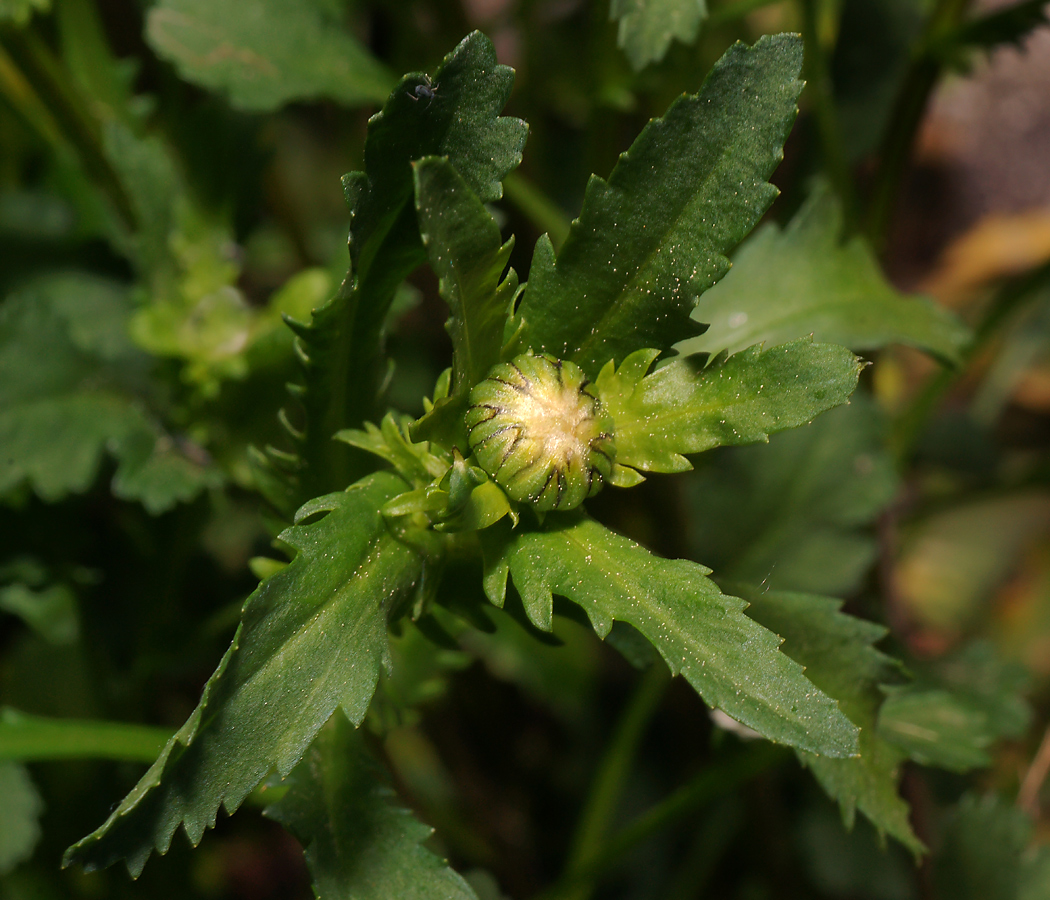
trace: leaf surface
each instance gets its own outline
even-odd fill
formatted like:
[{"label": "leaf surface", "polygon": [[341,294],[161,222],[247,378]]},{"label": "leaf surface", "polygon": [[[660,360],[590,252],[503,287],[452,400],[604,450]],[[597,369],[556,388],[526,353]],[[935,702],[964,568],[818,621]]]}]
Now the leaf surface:
[{"label": "leaf surface", "polygon": [[201,459],[204,451],[181,444],[147,413],[143,395],[148,395],[147,357],[131,345],[125,333],[131,304],[125,287],[93,275],[72,272],[45,276],[24,285],[0,305],[0,486],[1,495],[26,482],[44,500],[52,503],[71,493],[83,493],[94,484],[104,455],[111,454],[118,463],[112,486],[117,497],[141,501],[152,514],[162,512],[222,480],[216,470]]},{"label": "leaf surface", "polygon": [[837,700],[844,714],[859,728],[859,756],[845,759],[833,759],[798,750],[799,758],[812,772],[825,791],[839,803],[846,827],[852,829],[858,808],[881,832],[892,836],[917,855],[925,849],[910,827],[908,806],[899,794],[900,769],[905,754],[879,736],[874,726],[883,696],[878,686],[903,680],[900,663],[873,647],[889,632],[884,627],[841,613],[841,601],[815,595],[762,590],[733,585],[733,589],[750,602],[747,615],[784,638],[782,652],[806,667],[806,676],[823,691]]},{"label": "leaf surface", "polygon": [[157,54],[175,65],[183,78],[198,86],[226,93],[232,105],[243,110],[271,111],[290,101],[329,98],[350,106],[383,101],[395,78],[342,26],[342,5],[323,0],[163,0],[148,12],[145,37]]},{"label": "leaf surface", "polygon": [[892,688],[880,712],[878,726],[881,734],[921,763],[959,771],[990,765],[991,759],[988,750],[999,738],[1022,738],[1032,720],[1032,710],[1024,695],[1029,685],[1029,675],[1022,665],[1001,658],[991,642],[975,641],[926,664],[914,663],[915,682],[905,688]]},{"label": "leaf surface", "polygon": [[691,507],[690,554],[711,566],[725,580],[763,584],[777,589],[843,595],[856,591],[875,558],[877,547],[871,528],[878,514],[894,499],[898,483],[894,463],[883,447],[884,422],[874,404],[862,394],[855,394],[850,403],[818,417],[811,425],[775,436],[768,445],[720,450],[701,470],[688,478],[684,491],[686,503]]},{"label": "leaf surface", "polygon": [[0,820],[0,875],[4,875],[31,856],[41,836],[40,817],[44,810],[43,801],[25,766],[14,762],[2,761],[0,765],[0,794],[3,798],[4,812]]},{"label": "leaf surface", "polygon": [[651,63],[658,62],[664,57],[672,40],[676,39],[686,44],[692,44],[696,39],[701,25],[708,15],[706,0],[610,0],[610,18],[619,21],[617,43],[625,52],[634,70],[638,72]]},{"label": "leaf surface", "polygon": [[577,362],[592,378],[609,358],[620,361],[636,349],[665,349],[699,330],[689,316],[699,296],[729,271],[726,254],[750,231],[778,193],[767,180],[782,157],[782,147],[796,115],[803,44],[796,35],[763,36],[751,49],[740,43],[730,48],[709,74],[698,94],[677,99],[663,118],[651,121],[616,165],[607,182],[593,175],[587,187],[582,211],[555,260],[552,244],[545,236],[538,242],[520,309],[526,346]]},{"label": "leaf surface", "polygon": [[657,353],[647,349],[630,355],[615,372],[611,361],[603,368],[596,383],[604,407],[613,420],[617,463],[646,471],[677,472],[693,468],[683,454],[695,454],[715,447],[768,441],[769,434],[804,424],[822,412],[847,401],[856,386],[861,365],[851,352],[839,346],[803,340],[764,351],[758,346],[705,366],[706,358],[677,359],[641,378]]},{"label": "leaf surface", "polygon": [[300,500],[346,485],[354,471],[344,449],[330,440],[335,432],[377,418],[377,395],[385,370],[382,345],[384,323],[397,287],[416,266],[426,261],[415,212],[412,162],[430,156],[444,156],[483,203],[500,198],[502,177],[519,164],[528,126],[521,120],[499,115],[513,85],[513,69],[497,64],[491,41],[475,31],[448,54],[430,82],[437,85],[433,99],[416,99],[414,88],[427,82],[420,73],[407,74],[390,95],[382,111],[370,119],[365,149],[365,171],[344,175],[344,191],[352,212],[350,235],[351,272],[332,300],[314,312],[309,325],[291,323],[299,338],[307,385],[301,399],[306,411],[306,432],[296,439],[304,467],[296,473]]},{"label": "leaf surface", "polygon": [[676,346],[680,353],[727,351],[731,354],[756,343],[780,344],[810,335],[817,341],[844,345],[855,350],[877,349],[892,343],[904,343],[927,351],[953,363],[970,340],[969,330],[947,310],[922,297],[899,294],[886,280],[869,245],[859,235],[842,241],[842,212],[833,192],[824,184],[818,187],[784,230],[774,223],[766,224],[738,249],[730,273],[705,295],[693,313],[693,319],[710,325],[706,332]]},{"label": "leaf surface", "polygon": [[707,576],[710,570],[689,561],[661,559],[582,514],[549,514],[538,531],[519,530],[507,536],[500,555],[487,558],[486,588],[490,598],[500,606],[509,572],[531,619],[540,629],[551,630],[553,593],[566,597],[583,608],[600,638],[608,635],[615,619],[632,625],[656,647],[674,674],[681,673],[711,707],[716,707],[770,739],[829,756],[848,757],[856,752],[857,731],[831,699],[808,682],[800,666],[778,651],[779,638],[744,615],[745,601],[723,594]]},{"label": "leaf surface", "polygon": [[464,879],[422,845],[433,831],[397,804],[393,791],[384,783],[381,769],[366,751],[358,733],[343,717],[338,716],[320,733],[304,759],[282,782],[289,788],[280,801],[266,808],[265,814],[284,825],[302,844],[318,900],[392,900],[476,900],[476,896]]},{"label": "leaf surface", "polygon": [[512,269],[502,284],[500,279],[508,263],[514,240],[503,243],[498,225],[475,194],[447,159],[428,157],[415,165],[416,202],[421,236],[432,266],[439,279],[439,290],[452,312],[445,325],[453,344],[451,392],[418,427],[420,436],[432,434],[435,427],[465,452],[467,448],[463,422],[470,389],[500,361],[504,328],[517,287],[517,279]]},{"label": "leaf surface", "polygon": [[300,510],[299,520],[328,512],[319,522],[286,528],[279,539],[299,552],[288,566],[262,583],[246,603],[234,641],[206,686],[200,704],[139,783],[99,829],[68,850],[63,862],[95,870],[124,859],[131,874],[138,875],[153,849],[165,853],[180,823],[195,846],[214,821],[220,804],[232,813],[273,766],[284,775],[298,763],[311,741],[338,706],[358,724],[364,717],[382,668],[388,661],[387,618],[419,578],[420,562],[415,553],[388,533],[378,508],[406,488],[405,482],[390,473],[376,473],[341,493],[319,498]]}]

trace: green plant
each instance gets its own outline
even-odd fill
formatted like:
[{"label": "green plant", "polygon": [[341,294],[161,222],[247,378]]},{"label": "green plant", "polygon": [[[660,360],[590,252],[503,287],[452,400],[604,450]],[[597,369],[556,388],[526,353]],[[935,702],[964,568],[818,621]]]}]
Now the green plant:
[{"label": "green plant", "polygon": [[[27,853],[40,804],[22,761],[82,755],[153,763],[101,826],[69,847],[62,864],[75,874],[123,863],[136,879],[182,828],[195,847],[224,810],[257,805],[301,842],[317,897],[497,897],[484,871],[466,880],[423,845],[432,832],[398,803],[389,774],[434,823],[447,851],[482,868],[495,856],[427,775],[427,748],[399,758],[395,739],[413,734],[426,708],[473,658],[518,665],[512,679],[556,705],[593,675],[570,669],[598,650],[581,623],[643,673],[608,741],[550,898],[588,898],[624,853],[655,832],[770,772],[791,770],[788,746],[853,827],[857,812],[919,859],[928,852],[899,791],[905,760],[958,772],[988,765],[994,742],[1023,734],[1031,717],[1016,670],[981,643],[909,668],[876,646],[888,629],[843,611],[841,596],[857,594],[875,551],[865,529],[890,502],[928,410],[981,338],[939,306],[890,288],[863,238],[840,233],[861,220],[838,133],[822,134],[826,172],[786,227],[759,224],[779,193],[770,182],[799,109],[803,37],[786,32],[728,46],[701,84],[646,124],[605,179],[591,176],[573,224],[518,175],[529,126],[503,113],[514,79],[484,35],[473,31],[430,73],[393,78],[355,40],[330,28],[334,12],[320,1],[294,17],[276,3],[259,3],[265,33],[240,32],[220,4],[162,0],[146,16],[151,45],[190,81],[221,91],[241,110],[271,110],[291,98],[325,95],[350,104],[387,99],[367,124],[362,169],[342,178],[350,213],[349,270],[337,287],[332,265],[293,266],[263,305],[246,301],[244,272],[264,269],[230,251],[237,223],[208,197],[206,162],[185,174],[167,143],[148,133],[126,69],[110,56],[92,3],[70,0],[55,8],[62,62],[26,22],[30,6],[8,9],[0,76],[20,120],[51,142],[52,178],[76,199],[84,240],[105,241],[122,277],[71,265],[43,274],[14,273],[0,312],[0,486],[13,519],[43,516],[37,507],[91,492],[101,464],[112,469],[111,492],[131,509],[113,517],[116,545],[142,558],[126,566],[120,607],[80,636],[74,597],[96,574],[21,551],[0,570],[0,604],[52,646],[84,647],[108,682],[109,710],[147,705],[151,682],[128,673],[200,664],[237,622],[228,648],[178,732],[6,712],[0,730],[6,791],[21,802],[11,860]],[[722,718],[705,765],[686,786],[610,837],[647,726],[677,674]],[[962,799],[945,831],[941,896],[978,896],[989,866],[977,852],[971,878],[953,862],[986,826],[999,829],[993,852],[1015,898],[1045,889],[1048,853],[1027,850],[1029,822],[996,800]],[[944,371],[886,436],[883,416],[857,384],[866,364],[853,353],[905,342],[940,359]],[[1037,23],[1028,10],[967,25],[947,2],[933,14],[906,99],[914,104],[961,46],[1007,40]],[[395,346],[420,265],[429,267],[447,311],[452,365],[434,379]],[[891,118],[866,222],[878,245],[918,116],[904,103]],[[612,6],[629,59],[638,68],[665,55],[672,36],[692,41],[699,23],[642,29],[650,10]],[[544,223],[523,284],[510,266],[516,248],[491,208],[505,186],[532,221]],[[816,4],[801,3],[817,129],[834,128]],[[236,547],[237,510],[265,500],[274,554],[251,559],[258,585],[241,605],[245,549],[264,534],[257,504]],[[717,823],[743,814],[727,799],[698,834],[693,859],[718,844]],[[662,889],[684,897],[711,873],[685,873]],[[163,579],[158,559],[173,579],[146,614],[132,608]],[[227,33],[248,48],[227,64],[212,36]],[[197,586],[192,561],[202,540],[216,562]],[[630,510],[650,504],[648,531],[631,525]],[[668,533],[686,520],[695,549]],[[241,63],[248,53],[267,63],[255,77]],[[284,379],[293,399],[276,412]]]}]

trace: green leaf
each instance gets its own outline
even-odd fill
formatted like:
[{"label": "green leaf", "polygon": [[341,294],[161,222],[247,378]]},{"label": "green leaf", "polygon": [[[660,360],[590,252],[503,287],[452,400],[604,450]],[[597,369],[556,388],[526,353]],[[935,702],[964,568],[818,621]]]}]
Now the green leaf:
[{"label": "green leaf", "polygon": [[834,194],[827,185],[819,185],[785,229],[768,222],[738,249],[730,273],[704,296],[692,317],[711,326],[705,333],[676,345],[680,353],[727,351],[731,354],[756,343],[782,344],[811,334],[816,341],[840,344],[855,350],[877,349],[892,343],[910,344],[956,364],[971,332],[949,312],[926,298],[899,294],[885,278],[869,245],[860,235],[842,240],[842,211]]},{"label": "green leaf", "polygon": [[857,753],[857,730],[830,699],[805,678],[800,666],[778,651],[779,638],[744,615],[745,601],[722,594],[707,576],[710,570],[685,560],[663,560],[581,514],[548,514],[540,530],[509,533],[498,557],[488,559],[487,594],[500,606],[509,571],[531,620],[544,631],[551,629],[552,593],[565,597],[583,607],[599,637],[606,637],[616,619],[631,624],[653,643],[675,675],[680,672],[707,702],[770,739],[829,756],[847,757]]},{"label": "green leaf", "polygon": [[77,616],[76,599],[72,590],[66,584],[51,584],[39,590],[35,590],[23,583],[15,583],[0,588],[0,609],[18,616],[31,628],[49,643],[60,645],[75,643],[79,635],[79,624]]},{"label": "green leaf", "polygon": [[416,202],[421,236],[432,266],[439,279],[439,290],[452,312],[445,325],[453,344],[451,393],[413,429],[417,436],[440,437],[464,451],[468,450],[463,419],[470,391],[500,360],[504,329],[518,286],[517,276],[511,269],[504,281],[499,280],[508,265],[513,239],[503,244],[498,224],[448,160],[429,156],[415,165]]},{"label": "green leaf", "polygon": [[0,875],[7,873],[31,856],[41,836],[39,820],[44,808],[43,802],[25,767],[14,762],[0,762],[0,797],[3,797],[4,812],[0,819]]},{"label": "green leaf", "polygon": [[1025,813],[992,794],[979,799],[968,793],[960,801],[945,830],[942,848],[937,857],[934,876],[939,896],[956,900],[1021,900],[1029,890],[1038,898],[1037,887],[1029,878],[1041,867],[1046,870],[1046,850],[1025,860],[1023,854],[1032,834],[1032,822]]},{"label": "green leaf", "polygon": [[112,454],[118,463],[112,486],[117,497],[140,500],[152,514],[162,512],[221,481],[217,471],[201,458],[204,452],[171,436],[147,413],[139,396],[149,391],[145,376],[148,358],[131,345],[125,333],[131,304],[125,286],[80,272],[43,276],[8,296],[0,308],[0,447],[0,495],[27,482],[44,501],[55,502],[70,493],[83,493],[95,482],[104,453]]},{"label": "green leaf", "polygon": [[444,156],[483,203],[500,198],[502,177],[519,164],[528,126],[523,121],[499,115],[513,84],[513,69],[498,64],[491,42],[477,31],[466,37],[438,68],[431,82],[440,85],[431,101],[415,99],[414,88],[426,80],[418,72],[405,76],[390,95],[382,111],[370,119],[365,148],[365,171],[344,175],[344,190],[352,212],[350,239],[352,271],[333,299],[314,312],[309,325],[290,322],[300,339],[300,353],[305,365],[306,389],[301,398],[307,415],[304,433],[295,438],[303,465],[296,475],[301,500],[347,484],[354,468],[344,449],[330,440],[335,432],[377,417],[377,394],[386,369],[383,359],[383,326],[398,285],[427,257],[420,238],[414,204],[412,162],[430,156]]},{"label": "green leaf", "polygon": [[842,347],[803,340],[764,351],[757,346],[730,357],[719,357],[708,366],[706,356],[675,360],[642,378],[658,353],[654,350],[635,351],[616,371],[610,360],[595,381],[604,409],[613,420],[617,463],[645,471],[678,472],[693,468],[683,454],[695,454],[715,447],[767,441],[769,434],[805,424],[820,413],[847,401],[856,386],[861,365],[851,352]]},{"label": "green leaf", "polygon": [[39,12],[46,12],[50,10],[51,4],[50,0],[0,0],[0,22],[7,20],[19,25],[23,24],[28,21],[34,11]]},{"label": "green leaf", "polygon": [[617,43],[625,52],[634,71],[640,71],[651,63],[658,62],[664,57],[673,38],[687,45],[695,42],[702,22],[707,19],[708,12],[705,0],[610,0],[610,18],[619,21]]},{"label": "green leaf", "polygon": [[526,346],[578,363],[592,378],[609,358],[620,361],[636,349],[667,347],[699,331],[689,316],[700,295],[729,271],[728,252],[748,233],[778,194],[767,180],[782,157],[782,147],[796,115],[803,44],[797,35],[764,36],[751,49],[739,43],[730,48],[709,74],[698,95],[677,99],[663,118],[651,121],[616,165],[607,182],[593,175],[587,187],[582,211],[555,260],[553,248],[546,236],[538,242],[520,309]]},{"label": "green leaf", "polygon": [[320,521],[287,528],[278,538],[299,553],[287,567],[264,582],[248,600],[234,641],[206,686],[200,704],[139,783],[101,827],[65,852],[64,865],[80,864],[90,871],[124,859],[130,872],[137,877],[153,848],[165,853],[180,823],[195,846],[214,821],[220,804],[232,813],[273,766],[284,775],[298,763],[311,741],[338,706],[356,723],[364,718],[382,667],[388,663],[387,620],[419,578],[420,562],[415,553],[388,533],[378,507],[406,488],[405,482],[391,473],[377,473],[341,493],[319,498],[299,510],[298,521],[327,512]]},{"label": "green leaf", "polygon": [[979,710],[945,690],[906,687],[887,690],[888,696],[880,711],[878,725],[879,735],[906,751],[911,758],[923,764],[961,772],[990,765],[991,759],[986,750],[995,740],[987,725],[987,717]]},{"label": "green leaf", "polygon": [[45,717],[27,714],[4,706],[0,711],[0,760],[31,761],[61,759],[106,759],[152,763],[171,737],[171,730],[140,725],[102,721]]},{"label": "green leaf", "polygon": [[434,831],[397,804],[393,791],[384,783],[382,771],[366,750],[358,733],[339,715],[320,733],[304,759],[282,782],[289,790],[278,802],[266,808],[265,814],[284,825],[303,845],[316,896],[320,900],[476,900],[476,896],[464,879],[421,845]]},{"label": "green leaf", "polygon": [[182,77],[198,86],[226,93],[233,107],[254,111],[271,111],[293,100],[309,100],[325,97],[350,106],[383,101],[394,79],[343,26],[343,5],[325,0],[241,0],[162,0],[147,13],[146,38],[157,55],[175,64]]},{"label": "green leaf", "polygon": [[908,806],[899,795],[900,767],[906,755],[875,732],[876,717],[883,698],[879,685],[902,681],[901,664],[873,646],[888,634],[887,628],[841,613],[841,601],[808,594],[768,591],[734,585],[732,589],[751,603],[746,614],[785,639],[781,651],[805,667],[808,679],[839,703],[841,711],[860,729],[858,758],[832,759],[797,750],[801,762],[808,767],[826,792],[839,803],[845,826],[852,830],[858,808],[882,834],[890,834],[916,855],[926,850],[910,827]]},{"label": "green leaf", "polygon": [[685,483],[686,502],[692,510],[690,536],[691,554],[711,565],[722,579],[763,584],[774,588],[845,595],[856,591],[875,558],[877,547],[870,526],[895,496],[898,483],[894,463],[883,447],[884,424],[878,410],[864,394],[857,393],[848,405],[823,414],[812,425],[776,436],[766,445],[721,451]]},{"label": "green leaf", "polygon": [[1022,694],[1029,686],[1029,675],[1022,665],[1000,658],[994,646],[988,641],[974,641],[932,662],[911,664],[916,680],[908,687],[887,689],[888,696],[879,714],[878,732],[919,763],[959,771],[989,766],[992,760],[987,750],[1000,738],[1020,738],[1026,732],[1032,717],[1032,710]]}]

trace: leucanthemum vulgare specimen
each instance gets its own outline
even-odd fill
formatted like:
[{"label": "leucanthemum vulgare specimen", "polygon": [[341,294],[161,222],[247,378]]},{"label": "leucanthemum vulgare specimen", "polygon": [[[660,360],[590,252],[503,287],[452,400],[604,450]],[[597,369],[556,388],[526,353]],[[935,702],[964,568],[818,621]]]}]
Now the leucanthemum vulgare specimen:
[{"label": "leucanthemum vulgare specimen", "polygon": [[[753,606],[720,588],[699,563],[659,558],[588,515],[585,501],[596,492],[630,489],[651,473],[686,472],[690,456],[720,446],[762,442],[849,400],[862,365],[849,349],[805,338],[728,353],[674,355],[673,346],[704,331],[702,294],[729,271],[727,255],[755,225],[778,193],[769,181],[797,112],[803,50],[799,37],[785,34],[730,48],[695,95],[684,95],[646,126],[606,180],[591,178],[579,218],[558,252],[545,236],[535,248],[527,286],[507,267],[512,246],[484,205],[501,197],[501,179],[521,161],[526,123],[500,115],[513,81],[483,35],[468,36],[432,75],[406,75],[369,125],[363,170],[343,179],[351,214],[349,274],[337,294],[306,322],[288,321],[298,337],[305,375],[296,392],[303,424],[288,430],[296,451],[260,454],[259,482],[295,522],[278,539],[292,558],[266,578],[247,602],[233,643],[205,688],[199,706],[138,784],[99,829],[68,850],[65,864],[96,868],[122,861],[137,876],[154,850],[165,853],[179,825],[196,845],[223,805],[232,812],[269,776],[279,797],[267,810],[302,840],[317,884],[353,885],[366,859],[373,897],[416,896],[406,885],[431,884],[430,896],[473,897],[466,883],[418,844],[430,832],[395,807],[355,727],[367,720],[381,673],[391,668],[389,632],[408,616],[431,634],[462,618],[484,627],[484,607],[441,591],[447,561],[472,564],[488,601],[501,608],[510,594],[538,630],[551,631],[554,594],[580,606],[598,634],[621,647],[643,638],[659,652],[649,662],[683,676],[709,704],[772,741],[795,747],[830,793],[869,763],[857,727],[866,724],[863,708],[845,710],[779,648],[782,634],[810,615],[820,627],[850,629],[837,607],[766,596]],[[448,307],[453,358],[418,420],[379,409],[383,377],[382,326],[398,285],[422,262],[433,268]],[[859,803],[883,829],[915,848],[907,821]],[[865,648],[875,637],[849,633]]]}]

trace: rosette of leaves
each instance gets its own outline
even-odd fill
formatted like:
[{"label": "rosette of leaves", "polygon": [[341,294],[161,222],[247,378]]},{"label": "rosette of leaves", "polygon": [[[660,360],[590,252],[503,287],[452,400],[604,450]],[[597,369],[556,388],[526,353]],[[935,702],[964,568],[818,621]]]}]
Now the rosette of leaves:
[{"label": "rosette of leaves", "polygon": [[[779,35],[731,48],[710,72],[698,94],[683,96],[644,129],[607,179],[591,177],[580,216],[557,256],[546,236],[537,243],[527,286],[507,266],[511,248],[484,204],[500,196],[500,179],[519,161],[526,126],[498,116],[512,79],[481,34],[468,37],[432,76],[406,75],[369,127],[365,172],[347,176],[353,267],[337,297],[296,328],[307,369],[302,396],[307,421],[287,462],[289,496],[339,477],[327,469],[332,436],[353,448],[364,477],[306,501],[279,539],[293,559],[262,583],[245,604],[240,627],[192,716],[102,827],[69,850],[65,861],[94,869],[122,860],[137,875],[154,849],[165,853],[180,825],[195,845],[223,806],[232,813],[273,769],[290,789],[273,813],[303,840],[317,886],[339,883],[346,896],[472,896],[455,878],[427,890],[436,864],[417,847],[428,831],[392,806],[372,767],[355,761],[368,751],[344,726],[316,736],[338,708],[356,726],[365,719],[382,670],[390,667],[389,630],[406,615],[425,626],[435,605],[450,603],[439,588],[446,564],[472,561],[489,602],[502,607],[512,586],[534,627],[551,630],[554,594],[579,605],[603,639],[617,621],[632,625],[708,702],[773,741],[828,758],[855,756],[859,730],[779,647],[780,637],[744,614],[745,601],[721,592],[702,564],[658,557],[589,516],[584,503],[593,491],[629,489],[650,474],[688,471],[690,456],[715,447],[761,442],[849,399],[861,366],[849,349],[805,340],[710,357],[663,358],[674,344],[699,331],[692,313],[703,293],[729,270],[727,254],[755,225],[777,195],[769,181],[797,112],[802,46],[796,35]],[[453,358],[419,421],[390,412],[377,425],[366,421],[383,365],[380,324],[399,280],[421,261],[430,263],[449,308]],[[430,103],[414,102],[415,86],[441,84]]]}]

